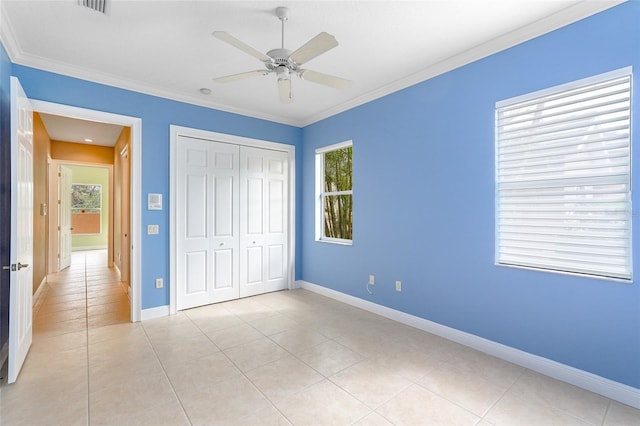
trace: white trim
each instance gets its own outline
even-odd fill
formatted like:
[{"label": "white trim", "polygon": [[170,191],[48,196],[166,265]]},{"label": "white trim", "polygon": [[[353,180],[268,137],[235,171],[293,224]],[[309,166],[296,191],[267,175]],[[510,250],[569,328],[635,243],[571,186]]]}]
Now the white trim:
[{"label": "white trim", "polygon": [[413,315],[390,308],[305,281],[299,280],[295,284],[302,288],[393,320],[447,339],[510,362],[548,376],[599,394],[627,405],[640,409],[640,389],[629,386],[552,360],[529,353],[465,332],[436,323]]},{"label": "white trim", "polygon": [[131,220],[131,254],[130,258],[131,268],[131,322],[141,321],[141,207],[141,202],[142,142],[142,122],[140,118],[60,104],[38,100],[31,100],[34,111],[86,120],[111,123],[131,127],[131,146],[130,153],[132,157],[131,166],[131,192],[130,196]]},{"label": "white trim", "polygon": [[314,219],[315,225],[315,242],[319,242],[349,246],[353,244],[353,239],[332,238],[324,236],[324,197],[338,195],[349,195],[353,196],[353,189],[344,191],[326,192],[324,190],[325,184],[324,177],[324,154],[346,148],[353,147],[353,141],[352,139],[315,149],[315,215]]},{"label": "white trim", "polygon": [[320,243],[325,243],[338,245],[351,246],[353,245],[353,241],[351,240],[332,238],[328,238],[324,237],[326,238],[318,238],[314,241]]},{"label": "white trim", "polygon": [[288,288],[293,289],[295,285],[295,247],[296,215],[295,182],[296,178],[295,155],[295,146],[281,143],[197,129],[174,125],[170,125],[170,264],[169,281],[170,294],[169,315],[177,314],[177,297],[175,284],[177,280],[176,249],[176,227],[177,207],[175,203],[176,198],[177,145],[178,137],[181,136],[238,145],[288,152],[289,172],[289,218],[288,245],[289,255]]},{"label": "white trim", "polygon": [[337,150],[353,146],[353,141],[351,140],[341,142],[337,143],[327,146],[324,146],[316,149],[315,152],[317,154],[324,154],[324,153]]},{"label": "white trim", "polygon": [[143,309],[141,312],[141,321],[145,321],[168,316],[171,314],[169,312],[170,310],[168,305],[163,305],[158,307]]},{"label": "white trim", "polygon": [[101,73],[95,70],[82,68],[65,63],[25,53],[19,46],[15,33],[0,1],[0,37],[12,63],[18,64],[94,82],[163,98],[242,115],[300,127],[309,125],[411,86],[532,39],[621,4],[627,0],[609,0],[607,1],[581,1],[554,14],[453,56],[413,74],[323,111],[318,112],[302,119],[298,119],[220,104],[210,100],[204,101],[196,95],[191,96],[157,87],[153,87],[138,81],[127,80],[117,76]]},{"label": "white trim", "polygon": [[[108,249],[108,245],[95,245],[93,246],[80,246],[72,247],[72,252],[86,251],[97,250],[106,250]],[[91,234],[75,234],[78,235],[93,235]]]},{"label": "white trim", "polygon": [[45,275],[41,281],[36,291],[33,295],[32,306],[35,306],[39,302],[41,297],[42,297],[44,292],[44,288],[47,282],[47,278],[46,273]]}]

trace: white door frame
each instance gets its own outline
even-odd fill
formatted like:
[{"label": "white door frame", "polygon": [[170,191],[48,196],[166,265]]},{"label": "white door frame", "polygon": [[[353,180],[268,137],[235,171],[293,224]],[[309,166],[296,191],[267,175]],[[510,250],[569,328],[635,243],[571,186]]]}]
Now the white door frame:
[{"label": "white door frame", "polygon": [[182,136],[213,141],[287,152],[289,168],[289,191],[288,256],[288,289],[295,289],[295,175],[295,146],[286,144],[232,135],[174,125],[170,125],[170,275],[170,301],[169,310],[170,316],[177,313],[177,293],[175,284],[177,280],[176,249],[176,219],[177,215],[176,194],[177,150],[178,137]]},{"label": "white door frame", "polygon": [[[60,219],[57,207],[58,197],[57,191],[59,184],[57,173],[60,166],[78,166],[100,168],[108,170],[108,207],[107,211],[108,217],[108,242],[107,246],[108,254],[108,266],[112,268],[115,247],[113,235],[114,227],[114,201],[113,203],[114,193],[113,189],[114,181],[114,164],[95,163],[82,161],[63,160],[53,159],[49,161],[50,172],[49,177],[49,195],[48,199],[49,205],[54,207],[49,210],[49,230],[55,230],[59,225]],[[48,271],[48,273],[53,273],[61,271],[58,254],[60,245],[58,231],[57,235],[50,233],[49,242],[49,260],[58,266],[54,270]]]},{"label": "white door frame", "polygon": [[131,322],[141,321],[141,205],[142,196],[141,191],[141,176],[142,164],[141,160],[142,148],[142,119],[134,117],[54,103],[36,100],[31,100],[34,111],[85,120],[110,123],[130,127],[131,135],[130,153],[131,157],[131,174],[130,178],[131,188],[130,198],[131,218],[131,254],[130,258],[131,270],[130,274],[131,298]]}]

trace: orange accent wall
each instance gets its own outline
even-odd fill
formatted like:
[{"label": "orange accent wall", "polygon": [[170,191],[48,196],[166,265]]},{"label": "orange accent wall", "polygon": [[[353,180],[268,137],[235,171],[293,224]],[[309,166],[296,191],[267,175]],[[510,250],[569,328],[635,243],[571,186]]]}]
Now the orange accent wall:
[{"label": "orange accent wall", "polygon": [[72,219],[72,235],[99,234],[101,233],[101,217],[100,213],[73,213],[71,217]]},{"label": "orange accent wall", "polygon": [[[130,195],[130,153],[131,129],[128,127],[124,127],[115,145],[114,152],[114,208],[113,213],[114,262],[121,273],[121,281],[126,282],[130,282],[130,256],[130,203],[129,199]],[[127,155],[121,155],[125,149]]]},{"label": "orange accent wall", "polygon": [[51,141],[51,155],[52,159],[59,160],[106,164],[114,165],[114,148],[112,147],[99,146],[86,144],[73,143],[58,141]]}]

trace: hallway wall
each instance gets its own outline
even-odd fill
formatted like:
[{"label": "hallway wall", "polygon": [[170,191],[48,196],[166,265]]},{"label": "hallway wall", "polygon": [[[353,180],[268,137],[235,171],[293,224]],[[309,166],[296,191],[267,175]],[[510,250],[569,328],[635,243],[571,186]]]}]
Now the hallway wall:
[{"label": "hallway wall", "polygon": [[34,113],[34,182],[33,191],[34,195],[33,216],[34,223],[33,260],[33,292],[35,293],[46,278],[47,270],[48,222],[48,212],[43,211],[43,205],[47,205],[48,210],[48,179],[47,175],[51,141],[39,113]]}]

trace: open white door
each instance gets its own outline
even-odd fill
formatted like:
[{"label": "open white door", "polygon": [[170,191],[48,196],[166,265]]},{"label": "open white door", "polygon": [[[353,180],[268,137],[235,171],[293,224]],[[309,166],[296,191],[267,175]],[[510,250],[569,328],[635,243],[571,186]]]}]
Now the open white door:
[{"label": "open white door", "polygon": [[62,270],[70,266],[71,262],[72,240],[71,211],[72,174],[71,169],[63,165],[59,166],[58,179],[58,217],[59,223],[58,227],[59,237],[59,260],[58,271]]},{"label": "open white door", "polygon": [[9,323],[8,383],[15,382],[23,364],[32,341],[32,313],[33,271],[32,267],[33,255],[33,110],[17,78],[11,76],[11,246],[10,253],[11,265]]}]

